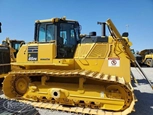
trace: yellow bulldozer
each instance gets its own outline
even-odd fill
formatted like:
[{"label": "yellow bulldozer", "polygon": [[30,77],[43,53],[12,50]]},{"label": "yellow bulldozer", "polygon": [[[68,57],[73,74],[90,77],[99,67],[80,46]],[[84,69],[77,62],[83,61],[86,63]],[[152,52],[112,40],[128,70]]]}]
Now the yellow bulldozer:
[{"label": "yellow bulldozer", "polygon": [[145,64],[150,67],[153,67],[153,49],[145,49],[141,51],[140,52],[139,54],[142,56],[142,63]]},{"label": "yellow bulldozer", "polygon": [[[3,78],[10,70],[11,72],[10,58],[10,51],[9,47],[2,45],[0,45],[0,78]],[[2,25],[0,21],[0,34],[2,32],[1,25]],[[2,79],[0,79],[0,82],[2,82]]]},{"label": "yellow bulldozer", "polygon": [[[116,114],[125,115],[130,113],[134,110],[135,100],[136,100],[134,95],[133,88],[131,84],[130,65],[130,61],[134,62],[135,58],[130,50],[131,43],[128,38],[128,33],[123,33],[122,37],[110,19],[105,22],[98,22],[103,28],[103,36],[97,36],[95,32],[90,32],[90,34],[80,38],[80,26],[78,21],[65,19],[67,18],[65,17],[61,18],[54,18],[43,20],[36,20],[35,25],[34,42],[27,43],[22,45],[17,54],[16,61],[11,65],[20,66],[22,69],[12,71],[7,74],[4,79],[2,88],[5,96],[11,99],[17,99],[23,102],[28,103],[37,107],[73,112],[87,114],[103,114],[107,115],[111,113]],[[110,35],[111,36],[106,36],[105,31],[107,25]]]},{"label": "yellow bulldozer", "polygon": [[0,61],[1,59],[0,68],[0,78],[3,78],[6,74],[12,70],[19,69],[19,68],[18,66],[14,66],[9,63],[14,62],[16,62],[16,55],[19,50],[19,49],[23,43],[24,44],[26,43],[22,40],[13,40],[13,39],[11,40],[8,38],[5,39],[7,40],[3,40],[1,45],[0,46]]},{"label": "yellow bulldozer", "polygon": [[[13,39],[15,40],[11,39],[11,40],[7,37],[6,39],[2,41],[2,44],[0,44],[0,78],[3,78],[6,74],[12,70],[15,70],[15,68],[18,69],[18,67],[16,66],[14,66],[9,63],[14,62],[16,61],[16,55],[19,50],[20,47],[24,44],[25,44],[25,41],[23,40],[17,40]],[[0,33],[2,32],[1,27],[1,22],[0,25]]]},{"label": "yellow bulldozer", "polygon": [[5,41],[4,39],[2,43],[0,46],[0,61],[1,59],[0,66],[0,79],[4,77],[6,74],[12,70],[19,69],[19,68],[18,66],[14,66],[12,65],[11,67],[11,62],[15,62],[16,60],[16,55],[20,47],[19,46],[23,43],[25,43],[21,40],[9,40],[7,37]]},{"label": "yellow bulldozer", "polygon": [[10,48],[10,54],[11,62],[16,62],[16,56],[20,48],[24,43],[25,45],[25,41],[23,40],[10,39],[7,37],[6,39],[2,41],[2,45],[7,46]]}]

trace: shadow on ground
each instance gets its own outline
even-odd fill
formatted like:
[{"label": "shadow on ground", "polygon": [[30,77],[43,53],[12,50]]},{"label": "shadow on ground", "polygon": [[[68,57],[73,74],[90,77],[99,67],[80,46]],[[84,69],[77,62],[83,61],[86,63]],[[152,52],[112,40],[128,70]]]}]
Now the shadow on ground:
[{"label": "shadow on ground", "polygon": [[[145,79],[136,79],[138,83],[136,84],[141,85],[149,85],[148,81]],[[132,81],[132,86],[134,87],[138,87],[135,85],[135,81]],[[151,84],[153,84],[153,82],[150,81]]]},{"label": "shadow on ground", "polygon": [[136,96],[136,97],[138,100],[135,105],[135,112],[133,112],[129,115],[153,115],[153,94],[151,93],[143,93],[138,90],[135,90],[134,92]]}]

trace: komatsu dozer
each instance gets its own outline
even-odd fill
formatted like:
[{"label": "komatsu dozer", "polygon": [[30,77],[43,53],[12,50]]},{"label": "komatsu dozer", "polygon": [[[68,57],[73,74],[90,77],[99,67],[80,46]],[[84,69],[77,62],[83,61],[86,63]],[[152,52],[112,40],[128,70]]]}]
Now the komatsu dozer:
[{"label": "komatsu dozer", "polygon": [[[53,18],[45,20],[36,20],[35,25],[34,42],[27,43],[22,45],[17,54],[16,62],[11,64],[22,67],[20,70],[13,71],[9,73],[5,77],[3,84],[3,91],[6,96],[11,99],[18,99],[21,101],[26,102],[33,105],[37,107],[59,110],[87,114],[114,115],[118,114],[121,115],[125,115],[130,113],[134,110],[135,100],[133,89],[131,85],[130,65],[130,61],[136,60],[130,50],[131,43],[128,38],[128,33],[123,33],[122,37],[110,19],[105,22],[97,22],[103,27],[102,36],[97,36],[95,32],[90,32],[90,34],[80,38],[80,26],[78,21],[65,19],[67,18],[65,17],[62,18]],[[106,36],[105,32],[106,25],[107,26],[111,36]]]}]

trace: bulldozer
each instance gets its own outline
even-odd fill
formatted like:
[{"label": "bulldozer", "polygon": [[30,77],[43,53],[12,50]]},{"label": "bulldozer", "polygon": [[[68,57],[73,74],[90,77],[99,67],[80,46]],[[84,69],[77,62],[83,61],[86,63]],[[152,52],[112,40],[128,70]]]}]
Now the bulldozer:
[{"label": "bulldozer", "polygon": [[[10,58],[10,48],[6,46],[0,45],[0,78],[3,78],[10,70],[11,72]],[[2,32],[1,25],[2,25],[0,21],[0,34]],[[2,79],[0,79],[1,84],[2,83]]]},{"label": "bulldozer", "polygon": [[[16,62],[16,56],[20,48],[24,43],[25,45],[25,41],[23,40],[9,39],[9,37],[6,38],[6,39],[2,41],[2,46],[7,47],[8,47],[10,51],[9,50],[10,54],[10,55],[6,57],[11,59],[10,60],[10,61],[11,62],[6,65],[10,65],[11,68],[10,71],[15,70],[17,70],[21,68],[18,66],[11,65],[10,63],[15,62]],[[1,76],[0,74],[1,77],[0,78],[1,78],[4,79],[2,78],[6,75],[4,74],[2,74]]]},{"label": "bulldozer", "polygon": [[142,63],[150,67],[153,67],[153,49],[145,49],[141,51],[140,52],[139,54],[142,56]]},{"label": "bulldozer", "polygon": [[16,62],[16,58],[17,52],[18,52],[20,47],[24,44],[25,44],[25,41],[23,40],[9,39],[9,37],[6,38],[6,39],[2,41],[2,45],[7,46],[10,48],[10,54],[11,62]]},{"label": "bulldozer", "polygon": [[[16,62],[10,64],[21,67],[21,70],[15,70],[8,73],[5,77],[2,88],[3,92],[8,99],[15,99],[35,106],[36,107],[59,110],[78,113],[87,114],[96,114],[105,115],[114,114],[126,115],[134,111],[134,107],[136,99],[133,90],[131,83],[130,66],[130,61],[135,62],[135,58],[130,49],[131,43],[128,38],[128,33],[123,33],[122,37],[111,20],[110,18],[105,22],[96,22],[102,26],[102,36],[97,36],[95,32],[90,32],[87,36],[80,37],[81,31],[79,22],[74,20],[66,19],[66,16],[61,18],[54,18],[42,20],[36,20],[35,23],[34,42],[30,42],[22,45],[17,54]],[[106,34],[106,28],[107,26],[110,33],[109,37]]]},{"label": "bulldozer", "polygon": [[[9,72],[12,70],[19,69],[19,67],[11,65],[10,63],[13,62],[17,61],[16,60],[16,55],[20,47],[24,44],[25,44],[25,41],[23,40],[17,40],[13,39],[15,40],[11,39],[11,40],[7,37],[6,39],[2,41],[2,44],[0,44],[0,81],[2,81],[4,76]],[[0,22],[0,33],[2,32],[1,25],[2,25]]]},{"label": "bulldozer", "polygon": [[[10,54],[11,62],[15,62],[16,60],[16,55],[19,50],[20,47],[24,44],[25,44],[25,41],[23,40],[9,39],[9,37],[6,38],[6,39],[2,41],[2,45],[1,43],[0,46],[4,46],[9,47],[10,51]],[[1,25],[2,25],[0,21],[0,34],[2,32]]]}]

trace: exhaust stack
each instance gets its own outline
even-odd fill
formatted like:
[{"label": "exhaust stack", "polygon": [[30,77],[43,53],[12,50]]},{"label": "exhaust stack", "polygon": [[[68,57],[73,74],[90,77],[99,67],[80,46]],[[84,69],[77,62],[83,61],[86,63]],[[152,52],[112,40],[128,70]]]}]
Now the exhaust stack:
[{"label": "exhaust stack", "polygon": [[97,24],[102,25],[102,36],[106,36],[106,23],[104,22],[97,22]]}]

